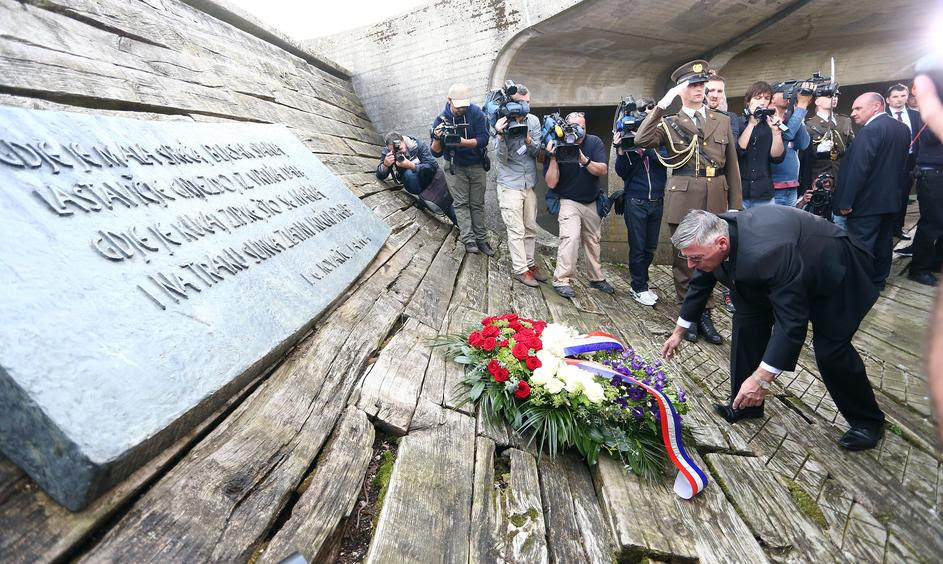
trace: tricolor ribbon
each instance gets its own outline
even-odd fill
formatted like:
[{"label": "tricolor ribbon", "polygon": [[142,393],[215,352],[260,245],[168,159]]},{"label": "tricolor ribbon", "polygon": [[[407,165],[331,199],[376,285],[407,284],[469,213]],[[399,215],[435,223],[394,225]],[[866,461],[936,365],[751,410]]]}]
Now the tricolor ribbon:
[{"label": "tricolor ribbon", "polygon": [[[639,386],[654,398],[658,407],[662,436],[669,459],[679,471],[676,477],[674,488],[675,493],[685,499],[690,499],[704,489],[708,482],[706,475],[693,461],[684,450],[681,432],[681,420],[670,399],[662,392],[630,376],[625,375],[597,362],[579,359],[565,358],[566,363],[610,379],[617,378],[627,384]],[[624,346],[616,337],[600,332],[591,332],[586,336],[573,339],[564,348],[565,357],[603,350],[625,350]]]}]

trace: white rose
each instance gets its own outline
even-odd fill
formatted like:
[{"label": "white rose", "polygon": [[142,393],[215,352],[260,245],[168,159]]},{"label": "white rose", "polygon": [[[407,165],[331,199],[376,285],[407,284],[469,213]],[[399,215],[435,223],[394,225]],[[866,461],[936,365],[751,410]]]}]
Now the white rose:
[{"label": "white rose", "polygon": [[546,368],[550,373],[551,375],[555,374],[559,368],[561,357],[555,355],[550,351],[546,349],[542,349],[536,353],[536,357],[541,361],[541,367],[537,369],[540,370]]},{"label": "white rose", "polygon": [[605,398],[604,388],[598,383],[593,381],[584,384],[585,389],[584,392],[589,400],[594,403],[601,403]]},{"label": "white rose", "polygon": [[554,372],[543,365],[535,370],[529,380],[531,384],[538,385],[546,385],[549,380],[553,378]]},{"label": "white rose", "polygon": [[549,324],[542,333],[540,337],[544,348],[557,357],[563,357],[563,348],[576,334],[575,330],[563,325],[555,324]]},{"label": "white rose", "polygon": [[563,365],[558,372],[558,377],[563,380],[566,386],[566,390],[572,394],[577,394],[583,391],[587,380],[586,375],[589,375],[583,370],[571,365]]},{"label": "white rose", "polygon": [[554,394],[558,394],[565,386],[564,382],[556,378],[550,378],[550,380],[545,384],[545,388],[549,393]]}]

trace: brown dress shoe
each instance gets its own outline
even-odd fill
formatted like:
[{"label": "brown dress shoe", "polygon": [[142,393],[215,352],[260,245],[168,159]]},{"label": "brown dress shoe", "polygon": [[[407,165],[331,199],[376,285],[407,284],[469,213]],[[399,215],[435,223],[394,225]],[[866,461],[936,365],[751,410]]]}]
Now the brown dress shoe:
[{"label": "brown dress shoe", "polygon": [[546,274],[539,269],[536,265],[529,267],[529,272],[533,278],[539,282],[545,282],[550,278]]},{"label": "brown dress shoe", "polygon": [[532,287],[539,287],[539,283],[531,273],[530,271],[526,271],[520,274],[516,274],[512,277],[516,280],[527,286]]}]

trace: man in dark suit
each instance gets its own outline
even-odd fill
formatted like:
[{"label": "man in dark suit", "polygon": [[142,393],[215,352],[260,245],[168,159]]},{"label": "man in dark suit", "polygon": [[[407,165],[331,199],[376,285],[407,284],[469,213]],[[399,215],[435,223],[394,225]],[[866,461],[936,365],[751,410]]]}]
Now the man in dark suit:
[{"label": "man in dark suit", "polygon": [[697,319],[717,281],[730,288],[735,307],[731,352],[731,404],[715,406],[715,410],[731,424],[741,419],[762,417],[764,401],[770,383],[782,370],[794,371],[811,320],[813,331],[812,343],[821,377],[837,407],[852,428],[838,441],[842,447],[853,450],[873,448],[879,440],[885,417],[877,404],[862,360],[850,340],[879,295],[872,280],[871,257],[867,250],[832,223],[801,210],[784,206],[762,206],[738,212],[716,215],[700,210],[690,212],[676,229],[671,241],[696,272],[691,280],[675,330],[663,346],[662,355],[671,359],[690,321]]},{"label": "man in dark suit", "polygon": [[898,83],[888,89],[886,99],[887,104],[886,113],[909,128],[911,142],[909,147],[907,160],[905,168],[900,178],[900,184],[902,208],[897,218],[895,236],[901,239],[911,239],[902,231],[907,211],[907,204],[913,183],[911,173],[915,164],[915,152],[916,146],[914,142],[922,127],[922,120],[919,112],[908,107],[907,103],[909,95],[909,88],[903,84]]},{"label": "man in dark suit", "polygon": [[878,93],[871,92],[860,95],[854,102],[851,117],[862,128],[846,153],[841,167],[833,202],[834,209],[847,218],[847,230],[853,237],[857,238],[875,258],[874,282],[882,291],[890,271],[894,232],[901,207],[900,180],[905,169],[910,137],[907,127],[884,113],[884,98]]}]

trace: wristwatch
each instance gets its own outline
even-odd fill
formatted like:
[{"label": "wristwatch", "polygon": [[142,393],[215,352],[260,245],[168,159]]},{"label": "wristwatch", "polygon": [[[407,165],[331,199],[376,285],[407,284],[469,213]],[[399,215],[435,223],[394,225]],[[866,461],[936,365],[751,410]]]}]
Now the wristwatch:
[{"label": "wristwatch", "polygon": [[581,165],[585,168],[589,166],[589,163],[590,165],[592,161],[589,159],[587,159],[587,162],[583,165]]},{"label": "wristwatch", "polygon": [[759,386],[764,390],[769,390],[771,383],[770,381],[767,381],[755,375],[753,375],[753,377]]}]

